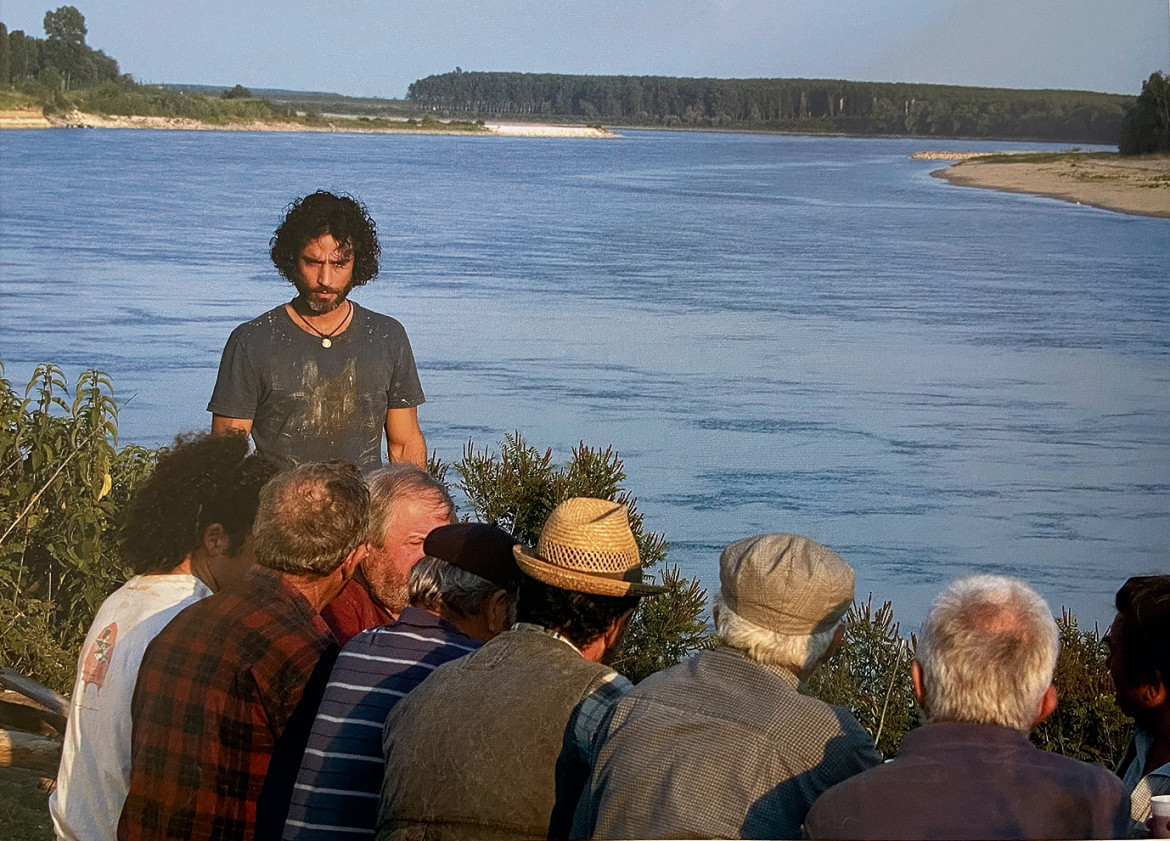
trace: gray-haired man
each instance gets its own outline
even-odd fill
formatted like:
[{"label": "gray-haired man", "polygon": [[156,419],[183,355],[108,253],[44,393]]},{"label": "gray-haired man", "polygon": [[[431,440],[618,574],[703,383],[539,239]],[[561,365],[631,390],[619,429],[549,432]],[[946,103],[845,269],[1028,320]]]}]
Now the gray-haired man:
[{"label": "gray-haired man", "polygon": [[805,814],[821,791],[881,761],[871,738],[850,713],[797,691],[831,652],[842,634],[841,620],[854,599],[853,569],[831,550],[806,538],[790,534],[767,534],[738,541],[727,546],[720,557],[721,590],[713,608],[720,645],[650,677],[617,702],[594,748],[593,772],[575,815],[573,838],[672,838],[695,837],[798,838]]},{"label": "gray-haired man", "polygon": [[826,839],[1061,839],[1126,837],[1130,803],[1120,781],[1105,768],[1040,750],[1030,743],[1026,734],[1055,709],[1057,701],[1052,681],[1059,648],[1057,629],[1047,603],[1021,580],[996,576],[977,576],[953,582],[936,600],[920,635],[912,676],[915,693],[928,723],[907,735],[896,759],[839,785],[820,798],[809,813],[805,828],[810,838]]},{"label": "gray-haired man", "polygon": [[344,645],[362,630],[393,622],[408,603],[408,578],[412,568],[424,555],[424,541],[433,529],[455,522],[455,507],[443,483],[412,464],[398,463],[375,471],[367,476],[370,495],[370,513],[367,540],[368,553],[355,574],[338,596],[322,612],[322,616],[340,645]]}]

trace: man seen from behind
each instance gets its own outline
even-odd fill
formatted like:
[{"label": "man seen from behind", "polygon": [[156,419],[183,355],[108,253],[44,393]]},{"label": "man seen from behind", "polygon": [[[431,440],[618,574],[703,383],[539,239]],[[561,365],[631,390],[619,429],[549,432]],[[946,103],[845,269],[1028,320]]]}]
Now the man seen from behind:
[{"label": "man seen from behind", "polygon": [[[256,566],[242,583],[189,606],[161,631],[145,652],[133,698],[130,787],[118,828],[118,839],[251,840],[262,829],[279,837],[289,792],[273,791],[268,771],[275,752],[287,750],[292,719],[305,720],[305,737],[316,709],[299,708],[311,685],[323,688],[337,648],[318,611],[338,593],[363,556],[368,513],[368,493],[362,478],[351,464],[304,464],[276,476],[263,488],[254,527]],[[279,815],[278,826],[261,821],[266,815]]]},{"label": "man seen from behind", "polygon": [[912,675],[913,689],[927,723],[907,734],[896,758],[834,787],[816,802],[805,824],[810,839],[1094,839],[1127,837],[1130,802],[1119,780],[1105,768],[1041,750],[1028,741],[1029,732],[1055,709],[1058,700],[1052,682],[1059,649],[1058,631],[1048,604],[1022,580],[998,576],[975,576],[954,582],[936,599],[920,635]]},{"label": "man seen from behind", "polygon": [[726,546],[719,559],[721,590],[712,608],[720,647],[705,651],[647,678],[617,702],[594,748],[591,776],[582,796],[572,832],[575,838],[799,838],[804,817],[818,795],[833,785],[880,762],[871,738],[848,710],[826,704],[802,691],[805,682],[836,646],[844,629],[840,622],[854,599],[854,570],[832,550],[802,536],[779,533],[743,539]]},{"label": "man seen from behind", "polygon": [[589,746],[610,703],[630,688],[627,680],[602,663],[616,646],[640,596],[660,593],[664,588],[643,584],[640,558],[625,506],[600,499],[574,498],[560,504],[549,516],[534,550],[516,547],[515,557],[522,570],[516,624],[466,657],[444,664],[391,710],[382,735],[386,766],[376,835],[379,841],[394,839],[517,839],[566,837],[580,788],[588,771]]}]

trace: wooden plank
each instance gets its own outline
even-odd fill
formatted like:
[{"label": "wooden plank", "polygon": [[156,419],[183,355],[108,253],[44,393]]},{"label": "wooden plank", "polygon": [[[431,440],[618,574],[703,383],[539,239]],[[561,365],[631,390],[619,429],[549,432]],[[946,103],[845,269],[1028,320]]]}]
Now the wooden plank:
[{"label": "wooden plank", "polygon": [[0,728],[14,729],[47,736],[65,733],[66,719],[56,713],[46,710],[32,703],[17,693],[8,693],[9,697],[21,698],[20,702],[0,699]]},{"label": "wooden plank", "polygon": [[26,677],[7,667],[0,666],[0,685],[17,692],[34,701],[49,710],[63,717],[67,717],[69,713],[69,702],[62,696],[32,679]]},{"label": "wooden plank", "polygon": [[56,774],[59,763],[62,746],[61,741],[18,731],[0,730],[0,767],[19,767],[43,773],[51,776]]}]

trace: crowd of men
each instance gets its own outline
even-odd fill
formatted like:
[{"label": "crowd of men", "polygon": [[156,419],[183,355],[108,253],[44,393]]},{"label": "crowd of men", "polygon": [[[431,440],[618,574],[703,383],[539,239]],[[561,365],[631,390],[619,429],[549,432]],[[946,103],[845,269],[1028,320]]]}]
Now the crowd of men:
[{"label": "crowd of men", "polygon": [[[346,296],[377,273],[377,240],[366,210],[349,198],[319,193],[294,203],[272,243],[273,261],[298,289],[295,300],[237,329],[228,343],[212,403],[213,432],[177,438],[131,501],[121,531],[123,554],[138,574],[104,602],[83,645],[51,816],[61,839],[281,839],[285,841],[578,838],[1050,839],[1125,838],[1150,832],[1151,800],[1170,791],[1170,575],[1134,577],[1121,587],[1107,641],[1118,702],[1135,723],[1133,739],[1117,772],[1036,748],[1027,736],[1060,703],[1052,683],[1060,644],[1051,609],[1027,583],[999,575],[953,581],[939,594],[917,639],[911,679],[923,720],[886,763],[853,713],[810,695],[807,681],[840,645],[855,586],[853,567],[829,548],[798,534],[774,533],[738,539],[722,551],[712,614],[718,643],[633,685],[608,665],[640,603],[665,591],[643,580],[643,564],[625,505],[577,496],[555,506],[533,547],[492,525],[459,521],[444,485],[428,475],[416,407],[423,400],[406,335],[395,320],[356,307]],[[381,467],[382,433],[392,464]]]}]

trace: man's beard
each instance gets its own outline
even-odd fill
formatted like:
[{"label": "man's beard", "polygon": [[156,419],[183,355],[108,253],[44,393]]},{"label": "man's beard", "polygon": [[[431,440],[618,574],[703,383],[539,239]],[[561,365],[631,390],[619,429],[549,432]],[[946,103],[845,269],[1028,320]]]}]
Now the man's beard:
[{"label": "man's beard", "polygon": [[308,309],[315,315],[323,315],[334,311],[346,301],[348,295],[353,289],[352,283],[346,287],[329,300],[315,300],[311,291],[298,282],[296,286],[301,300]]},{"label": "man's beard", "polygon": [[397,615],[408,605],[408,585],[407,580],[397,575],[393,575],[376,583],[365,576],[368,590],[375,600],[390,613]]}]

